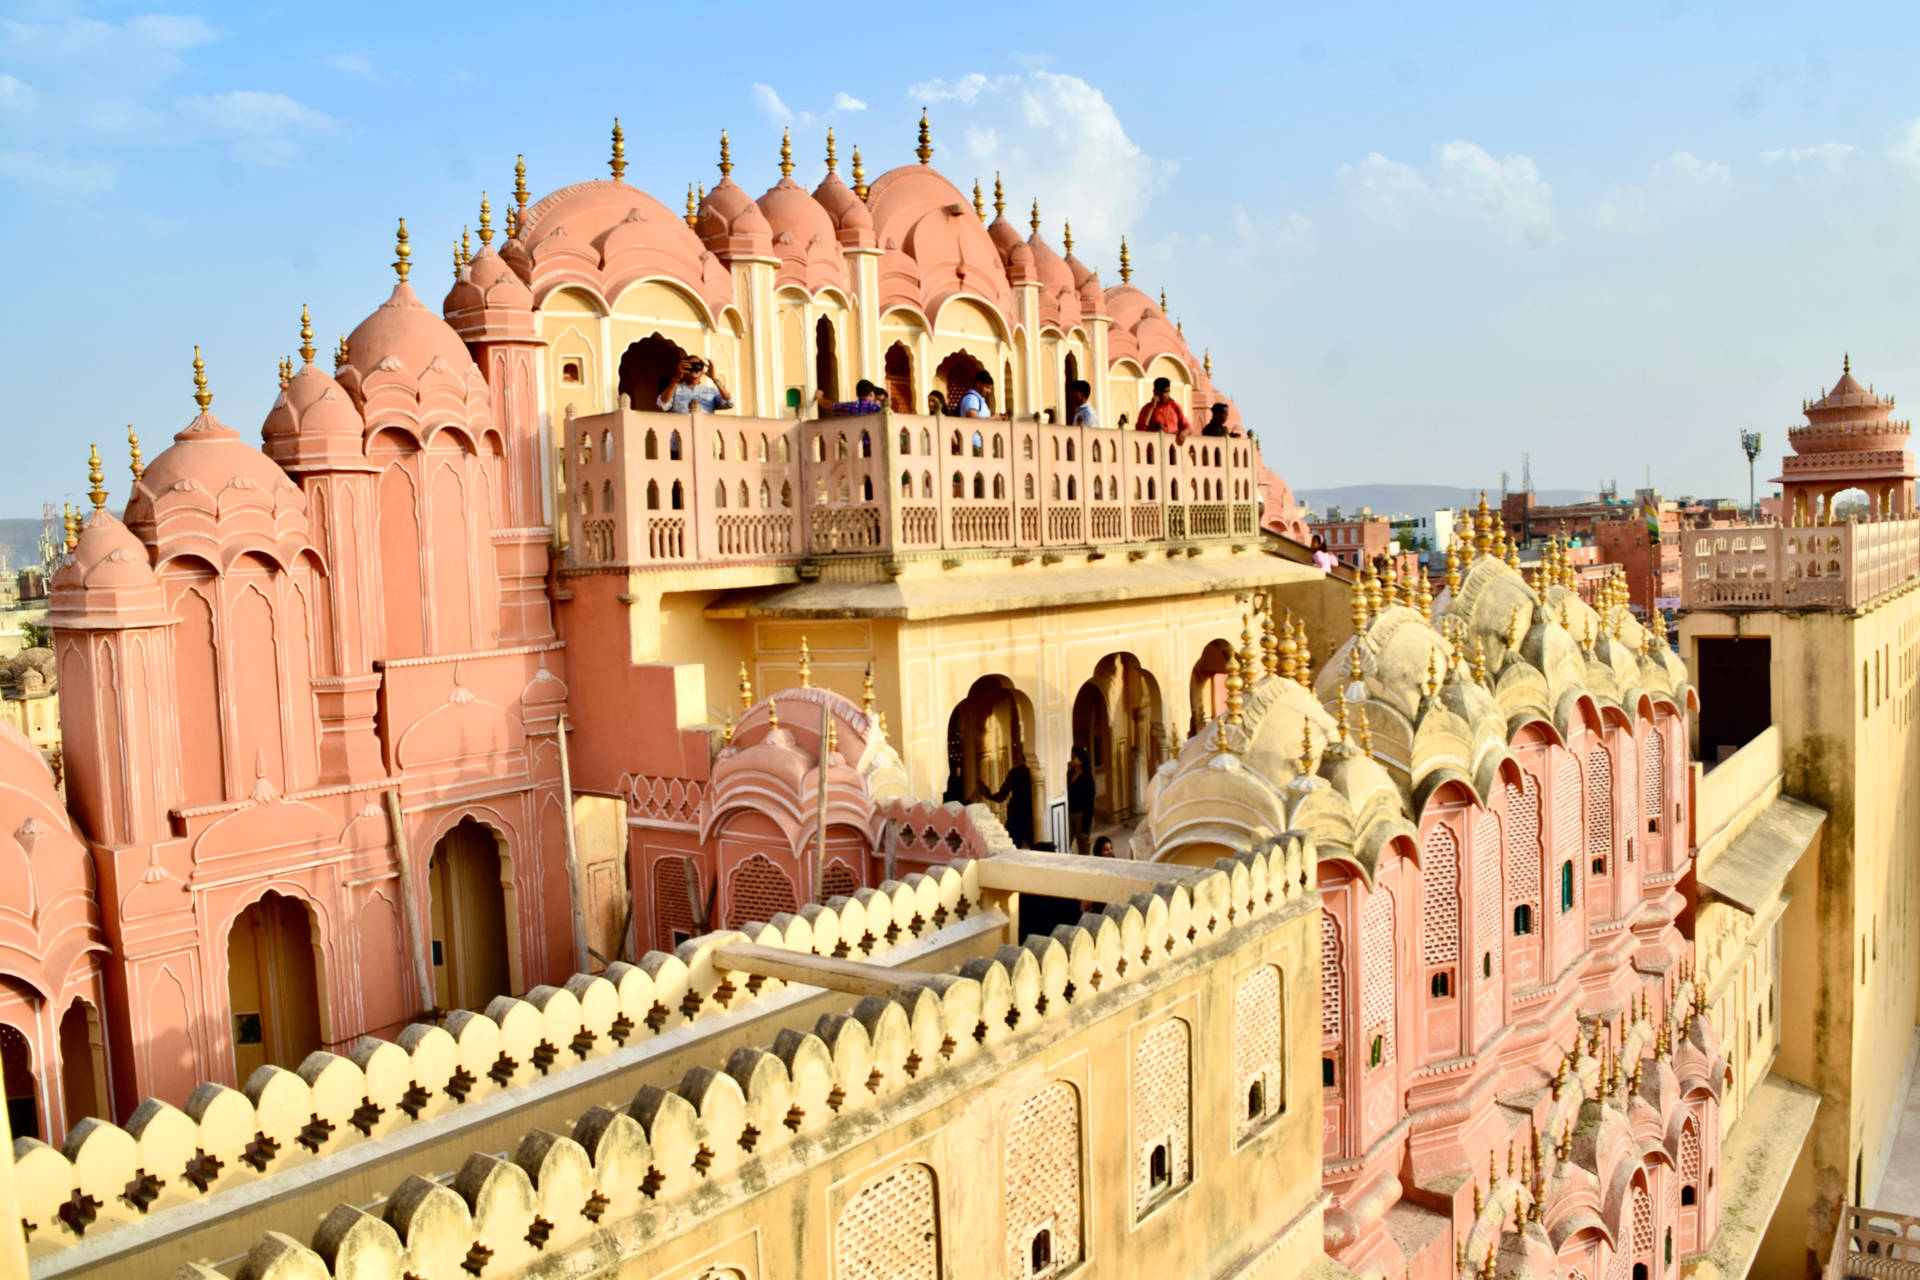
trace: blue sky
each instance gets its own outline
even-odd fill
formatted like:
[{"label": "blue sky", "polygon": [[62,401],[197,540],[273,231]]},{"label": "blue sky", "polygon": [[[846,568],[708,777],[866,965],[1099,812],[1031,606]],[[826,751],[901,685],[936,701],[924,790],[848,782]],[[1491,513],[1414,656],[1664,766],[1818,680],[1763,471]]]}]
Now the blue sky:
[{"label": "blue sky", "polygon": [[[1130,238],[1138,283],[1160,290],[1260,434],[1267,461],[1300,488],[1370,481],[1493,485],[1527,453],[1542,488],[1653,481],[1669,493],[1744,494],[1739,428],[1763,429],[1775,460],[1800,401],[1836,379],[1843,350],[1875,386],[1920,395],[1920,352],[1911,340],[1920,208],[1920,94],[1912,90],[1917,25],[1896,5],[1671,3],[1598,6],[1109,6],[1095,25],[1074,5],[950,10],[880,5],[728,7],[327,5],[301,8],[0,3],[0,224],[14,248],[0,321],[0,427],[11,455],[0,475],[0,515],[27,515],[84,491],[86,443],[101,441],[116,505],[125,500],[124,425],[135,423],[150,458],[191,418],[190,344],[202,344],[222,417],[256,433],[306,301],[327,349],[387,294],[394,217],[407,216],[421,294],[436,301],[450,281],[450,249],[486,187],[502,210],[516,152],[525,152],[534,193],[604,173],[611,117],[623,117],[632,180],[678,208],[689,181],[712,181],[718,130],[728,128],[742,184],[757,192],[775,181],[779,129],[791,124],[803,181],[818,179],[825,127],[862,149],[870,175],[909,160],[920,107],[931,109],[937,165],[964,185],[1000,169],[1017,208],[1038,196],[1051,239],[1070,216],[1079,253],[1112,280],[1118,235]],[[582,48],[585,65],[536,50]]]}]

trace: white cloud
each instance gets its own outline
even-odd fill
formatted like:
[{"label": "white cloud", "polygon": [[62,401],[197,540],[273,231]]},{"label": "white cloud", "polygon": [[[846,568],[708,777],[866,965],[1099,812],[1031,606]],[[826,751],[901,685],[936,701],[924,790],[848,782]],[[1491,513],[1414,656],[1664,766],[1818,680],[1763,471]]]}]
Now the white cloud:
[{"label": "white cloud", "polygon": [[81,162],[42,152],[19,150],[0,151],[0,178],[11,180],[36,195],[65,199],[94,195],[112,188],[115,180],[114,170],[99,162]]},{"label": "white cloud", "polygon": [[0,110],[21,111],[29,109],[33,104],[35,96],[32,87],[10,75],[0,72]]},{"label": "white cloud", "polygon": [[183,96],[176,104],[182,118],[217,134],[227,135],[235,139],[232,150],[236,159],[249,164],[272,166],[286,163],[293,157],[300,139],[332,132],[338,126],[335,120],[283,94],[254,91],[229,91],[221,94]]},{"label": "white cloud", "polygon": [[963,188],[976,176],[989,186],[996,171],[1002,176],[1011,207],[1023,210],[1037,197],[1052,240],[1058,241],[1062,219],[1073,221],[1077,255],[1093,264],[1113,261],[1120,236],[1131,228],[1172,179],[1177,166],[1147,154],[1131,138],[1101,91],[1080,77],[1035,69],[991,78],[979,73],[921,83],[907,90],[910,103],[932,107],[932,133],[935,149],[950,148],[935,164]]},{"label": "white cloud", "polygon": [[376,72],[369,58],[364,55],[356,53],[340,53],[322,59],[323,64],[336,72],[357,77],[372,83],[380,83],[385,78]]},{"label": "white cloud", "polygon": [[1920,167],[1920,119],[1913,119],[1905,123],[1894,141],[1888,149],[1888,156],[1898,164],[1913,167]]},{"label": "white cloud", "polygon": [[1541,177],[1532,158],[1524,155],[1494,156],[1475,143],[1457,140],[1434,146],[1429,164],[1419,168],[1376,152],[1340,168],[1336,177],[1358,209],[1390,227],[1404,231],[1429,214],[1480,221],[1518,242],[1539,248],[1559,238],[1553,223],[1551,187]]},{"label": "white cloud", "polygon": [[1654,167],[1653,176],[1656,181],[1665,181],[1694,188],[1717,189],[1730,185],[1732,175],[1729,167],[1721,162],[1704,161],[1683,150],[1676,150]]},{"label": "white cloud", "polygon": [[1626,235],[1645,235],[1659,220],[1659,215],[1678,216],[1713,207],[1723,193],[1731,189],[1733,176],[1728,164],[1701,159],[1684,150],[1676,150],[1650,168],[1646,182],[1638,184],[1609,184],[1595,203],[1592,214],[1594,224],[1601,230]]},{"label": "white cloud", "polygon": [[1853,145],[1827,142],[1808,146],[1770,149],[1762,152],[1760,158],[1768,164],[1786,163],[1795,165],[1812,162],[1831,168],[1837,168],[1846,157],[1856,149]]},{"label": "white cloud", "polygon": [[844,112],[865,111],[868,105],[865,101],[856,98],[843,91],[835,94],[831,110]]},{"label": "white cloud", "polygon": [[751,87],[750,93],[755,106],[772,124],[781,125],[792,123],[795,114],[784,102],[774,88],[768,84],[756,82]]},{"label": "white cloud", "polygon": [[83,76],[98,74],[99,82],[125,85],[158,82],[179,70],[181,53],[218,38],[219,32],[199,17],[146,13],[116,24],[93,19],[69,18],[33,23],[12,19],[0,20],[0,44],[14,61],[72,71]]}]

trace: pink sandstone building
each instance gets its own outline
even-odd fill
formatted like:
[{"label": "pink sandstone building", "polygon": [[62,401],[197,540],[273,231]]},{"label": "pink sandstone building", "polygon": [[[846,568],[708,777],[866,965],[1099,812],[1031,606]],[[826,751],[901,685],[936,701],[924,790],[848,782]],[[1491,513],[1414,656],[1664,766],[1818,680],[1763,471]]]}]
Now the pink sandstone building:
[{"label": "pink sandstone building", "polygon": [[[745,194],[723,141],[720,183],[676,212],[629,185],[617,127],[611,178],[515,198],[497,251],[489,204],[439,314],[414,293],[403,223],[392,293],[320,368],[309,323],[256,446],[219,419],[196,351],[196,414],[111,512],[102,480],[52,587],[68,795],[20,742],[0,741],[12,858],[0,1011],[25,1254],[68,1275],[163,1264],[194,1276],[634,1274],[716,1278],[1117,1274],[1666,1277],[1706,1265],[1729,1209],[1721,1149],[1758,1078],[1735,1077],[1694,947],[1697,699],[1688,669],[1611,586],[1586,599],[1558,548],[1529,581],[1484,500],[1436,598],[1424,576],[1338,584],[1301,562],[1303,526],[1253,435],[1185,438],[1066,424],[1065,388],[1089,379],[1097,421],[1133,413],[1162,375],[1190,412],[1224,399],[1174,321],[1127,277],[1116,287],[936,173],[924,122],[918,164],[819,183]],[[687,356],[709,362],[733,404],[712,414],[654,410]],[[1064,854],[1083,815],[1129,836],[1124,858]],[[983,370],[996,374],[991,418],[929,413]],[[877,373],[889,403],[874,413],[811,415]]]}]

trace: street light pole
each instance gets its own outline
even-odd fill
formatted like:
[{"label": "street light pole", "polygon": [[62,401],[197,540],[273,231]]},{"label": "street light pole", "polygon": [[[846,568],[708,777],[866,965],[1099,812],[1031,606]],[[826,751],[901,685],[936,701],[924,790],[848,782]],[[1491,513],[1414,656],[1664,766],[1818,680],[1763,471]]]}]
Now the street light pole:
[{"label": "street light pole", "polygon": [[1758,523],[1758,514],[1754,486],[1754,463],[1762,448],[1762,434],[1755,432],[1750,432],[1743,429],[1740,433],[1740,444],[1749,464],[1749,515],[1752,522]]}]

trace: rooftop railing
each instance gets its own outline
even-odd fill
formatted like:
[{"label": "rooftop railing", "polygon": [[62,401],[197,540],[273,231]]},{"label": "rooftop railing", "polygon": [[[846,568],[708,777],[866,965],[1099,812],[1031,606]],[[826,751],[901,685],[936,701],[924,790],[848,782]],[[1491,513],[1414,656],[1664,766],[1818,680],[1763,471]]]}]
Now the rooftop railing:
[{"label": "rooftop railing", "polygon": [[1731,526],[1682,532],[1686,562],[1683,599],[1688,609],[1792,609],[1861,607],[1913,581],[1920,572],[1920,521],[1905,519],[1816,526]]},{"label": "rooftop railing", "polygon": [[891,413],[798,421],[622,410],[567,420],[563,461],[573,566],[794,560],[834,554],[891,554],[968,549],[1035,550],[1112,544],[1225,542],[1258,535],[1258,448],[1249,437],[1190,437],[1184,444],[1155,433]]}]

